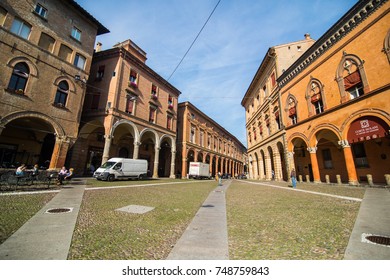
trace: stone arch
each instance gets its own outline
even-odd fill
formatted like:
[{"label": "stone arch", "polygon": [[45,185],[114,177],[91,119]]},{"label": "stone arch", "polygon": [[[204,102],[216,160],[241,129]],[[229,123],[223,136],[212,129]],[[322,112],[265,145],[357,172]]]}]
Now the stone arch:
[{"label": "stone arch", "polygon": [[[121,120],[116,122],[112,127],[109,134],[111,137],[113,136],[115,131],[117,127],[123,124],[130,126],[132,129],[133,134],[134,132],[134,139],[136,142],[140,142],[140,134],[138,129],[136,125],[132,122],[128,120],[123,119]],[[156,140],[156,144],[158,141]],[[158,135],[157,138],[155,138],[158,139]]]},{"label": "stone arch", "polygon": [[25,57],[20,57],[13,57],[7,64],[10,68],[14,68],[17,63],[21,63],[22,62],[27,64],[29,68],[31,76],[39,78],[38,77],[39,71],[35,64],[29,59]]},{"label": "stone arch", "polygon": [[329,130],[331,131],[337,136],[338,140],[341,140],[341,135],[340,131],[335,125],[331,124],[321,124],[317,126],[309,133],[309,134],[308,138],[310,147],[314,147],[317,146],[318,140],[318,136],[322,136],[323,132],[322,134],[321,131]]},{"label": "stone arch", "polygon": [[165,134],[163,135],[162,135],[159,142],[159,146],[161,146],[162,142],[165,141],[169,142],[171,146],[172,151],[176,152],[176,142],[174,138],[171,135]]},{"label": "stone arch", "polygon": [[21,118],[38,118],[43,120],[47,122],[52,125],[55,132],[56,136],[61,137],[62,137],[66,136],[65,132],[62,126],[52,118],[46,115],[39,112],[31,111],[22,111],[24,112],[20,112],[12,113],[0,119],[0,128],[6,127],[5,126],[5,125],[14,120]]},{"label": "stone arch", "polygon": [[139,136],[140,138],[138,139],[142,139],[143,136],[147,133],[151,133],[154,137],[154,139],[153,139],[156,146],[158,148],[160,143],[159,138],[159,137],[156,131],[150,128],[146,128],[142,130]]}]

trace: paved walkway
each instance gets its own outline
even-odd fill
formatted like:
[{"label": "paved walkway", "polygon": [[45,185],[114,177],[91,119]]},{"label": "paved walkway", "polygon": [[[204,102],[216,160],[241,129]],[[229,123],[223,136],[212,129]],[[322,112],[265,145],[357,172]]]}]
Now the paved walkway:
[{"label": "paved walkway", "polygon": [[366,191],[362,202],[359,211],[344,257],[347,260],[390,260],[390,245],[388,246],[380,245],[371,243],[365,238],[368,234],[382,236],[390,238],[390,189],[368,188]]},{"label": "paved walkway", "polygon": [[[66,260],[84,191],[85,185],[69,185],[64,188],[34,216],[0,246],[0,259],[22,260]],[[232,181],[228,180],[224,182],[223,186],[218,186],[207,198],[182,236],[172,250],[167,259],[202,260],[229,260],[225,193]],[[390,246],[386,246],[368,243],[363,234],[371,234],[390,237],[390,189],[380,188],[367,188],[345,254],[345,259],[374,260],[390,260]],[[264,186],[280,188],[280,183],[272,182],[260,182],[242,181],[244,182]],[[45,213],[52,208],[69,208],[73,211],[66,213]],[[300,191],[310,193],[314,195],[329,195],[316,192],[301,190],[297,190],[283,187],[287,191]],[[350,197],[336,196],[330,195],[336,199],[356,200]]]},{"label": "paved walkway", "polygon": [[[21,260],[66,260],[70,246],[72,237],[85,187],[84,185],[67,185],[47,204],[10,237],[6,241],[0,245],[0,259]],[[54,208],[69,208],[73,211],[65,213],[46,213],[46,211]]]},{"label": "paved walkway", "polygon": [[232,181],[228,181],[224,182],[223,186],[218,186],[207,198],[182,236],[178,241],[168,256],[167,260],[225,260],[229,259],[226,208],[225,194],[227,189]]}]

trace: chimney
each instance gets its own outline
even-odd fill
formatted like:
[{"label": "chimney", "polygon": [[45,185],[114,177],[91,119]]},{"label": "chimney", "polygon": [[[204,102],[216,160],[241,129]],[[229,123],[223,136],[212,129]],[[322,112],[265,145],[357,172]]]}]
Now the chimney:
[{"label": "chimney", "polygon": [[96,48],[96,52],[100,52],[101,51],[102,43],[98,42],[97,43]]},{"label": "chimney", "polygon": [[310,35],[311,34],[307,33],[305,34],[304,35],[305,39],[307,40],[311,39]]}]

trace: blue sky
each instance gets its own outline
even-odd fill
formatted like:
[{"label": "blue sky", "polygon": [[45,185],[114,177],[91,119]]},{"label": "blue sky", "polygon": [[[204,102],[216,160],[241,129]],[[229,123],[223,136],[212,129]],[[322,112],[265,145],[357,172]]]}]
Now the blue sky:
[{"label": "blue sky", "polygon": [[[357,0],[276,0],[272,1],[256,0],[221,0],[213,15],[182,63],[168,82],[182,92],[178,102],[189,101],[231,133],[247,147],[245,128],[245,109],[241,106],[241,102],[268,48],[274,46],[304,39],[304,34],[309,33],[313,39],[318,39],[355,4]],[[75,0],[79,4],[111,31],[107,34],[98,36],[97,41],[103,43],[102,49],[109,49],[116,43],[131,39],[147,53],[147,65],[167,80],[193,41],[219,0],[93,0]]]}]

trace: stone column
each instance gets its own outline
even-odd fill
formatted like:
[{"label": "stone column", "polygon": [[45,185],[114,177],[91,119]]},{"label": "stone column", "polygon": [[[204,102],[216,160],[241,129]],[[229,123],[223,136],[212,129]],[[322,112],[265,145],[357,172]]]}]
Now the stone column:
[{"label": "stone column", "polygon": [[182,168],[181,175],[182,179],[187,178],[187,159],[184,155],[182,158]]},{"label": "stone column", "polygon": [[113,136],[109,135],[105,135],[104,138],[105,138],[105,142],[104,147],[102,159],[102,164],[108,161],[109,157],[111,142],[113,138]]},{"label": "stone column", "polygon": [[[290,179],[291,170],[294,169],[295,169],[294,154],[294,152],[288,152],[287,154],[288,158],[288,162],[287,167],[288,168],[287,173],[287,177]],[[297,171],[296,169],[295,171]]]},{"label": "stone column", "polygon": [[70,140],[68,137],[64,136],[57,136],[56,139],[51,159],[49,167],[49,169],[59,169],[64,166],[66,158],[67,153],[70,145]]},{"label": "stone column", "polygon": [[278,181],[282,180],[283,176],[282,173],[281,158],[279,153],[278,151],[274,153],[275,172],[275,180]]},{"label": "stone column", "polygon": [[139,157],[139,148],[141,144],[140,142],[136,142],[135,140],[134,144],[134,148],[133,159],[138,159]]},{"label": "stone column", "polygon": [[272,180],[272,173],[271,158],[267,155],[266,157],[265,155],[266,170],[266,174],[265,179],[268,180]]},{"label": "stone column", "polygon": [[344,155],[346,166],[347,171],[348,175],[349,184],[352,185],[358,185],[358,181],[357,176],[355,165],[351,148],[348,142],[348,140],[342,140],[337,142],[342,147]]},{"label": "stone column", "polygon": [[312,166],[313,175],[314,179],[314,183],[321,183],[320,176],[319,168],[318,163],[317,157],[316,155],[317,147],[308,147],[307,150],[309,151],[310,155],[311,162]]},{"label": "stone column", "polygon": [[170,174],[170,178],[174,179],[176,177],[175,174],[175,159],[176,151],[172,150],[171,153],[171,165]]},{"label": "stone column", "polygon": [[151,177],[155,178],[159,178],[158,175],[158,170],[159,160],[159,156],[160,146],[159,148],[156,144],[155,149],[154,165],[153,176]]}]

